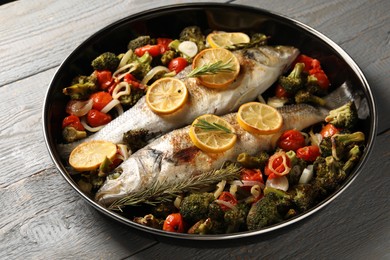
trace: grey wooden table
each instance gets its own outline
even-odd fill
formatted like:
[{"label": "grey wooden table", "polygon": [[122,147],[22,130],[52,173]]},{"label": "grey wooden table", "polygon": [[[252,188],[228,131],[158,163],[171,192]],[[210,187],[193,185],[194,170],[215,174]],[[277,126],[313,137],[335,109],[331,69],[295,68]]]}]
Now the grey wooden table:
[{"label": "grey wooden table", "polygon": [[160,0],[127,1],[115,0],[93,1],[69,0],[65,1],[35,0],[22,0],[0,5],[0,199],[0,259],[219,259],[225,258],[244,259],[390,259],[390,188],[390,130],[390,0],[342,0],[327,1],[315,0],[298,0],[218,1],[261,7],[294,18],[322,32],[342,47],[354,59],[364,72],[371,86],[378,105],[379,115],[379,131],[370,160],[352,185],[332,203],[312,216],[296,224],[269,234],[238,240],[217,242],[183,241],[155,236],[127,227],[100,214],[82,199],[62,178],[50,159],[43,140],[41,115],[44,96],[52,77],[63,59],[84,40],[93,33],[110,23],[134,13],[156,7],[186,1]]}]

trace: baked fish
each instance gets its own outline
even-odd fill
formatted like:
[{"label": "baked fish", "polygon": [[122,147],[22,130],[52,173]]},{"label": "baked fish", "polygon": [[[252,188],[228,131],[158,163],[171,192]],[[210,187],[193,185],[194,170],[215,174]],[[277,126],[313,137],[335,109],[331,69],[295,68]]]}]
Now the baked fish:
[{"label": "baked fish", "polygon": [[260,94],[267,90],[290,65],[299,54],[299,50],[293,47],[285,46],[269,47],[271,46],[263,46],[255,48],[235,51],[234,54],[238,58],[240,65],[240,72],[235,81],[226,88],[222,89],[213,89],[200,86],[195,78],[186,78],[185,75],[191,71],[190,66],[176,76],[183,79],[189,92],[189,99],[187,104],[181,109],[169,115],[158,115],[152,112],[145,101],[145,97],[141,98],[134,106],[112,121],[98,132],[84,139],[68,144],[60,144],[59,149],[61,157],[67,159],[71,151],[80,143],[92,140],[103,140],[112,142],[116,144],[122,143],[123,135],[128,131],[142,129],[147,131],[150,136],[160,135],[189,124],[198,116],[209,113],[219,115],[223,115],[237,110],[240,105],[253,100]]},{"label": "baked fish", "polygon": [[175,130],[164,135],[158,138],[132,155],[119,166],[121,174],[117,179],[107,179],[96,195],[96,199],[100,204],[108,206],[116,200],[122,198],[130,193],[139,191],[143,189],[147,189],[155,182],[160,182],[165,181],[166,183],[179,182],[192,176],[220,168],[224,162],[228,160],[235,161],[237,157],[240,153],[246,152],[250,154],[255,154],[263,150],[269,151],[275,148],[276,141],[283,131],[289,129],[296,129],[301,130],[324,120],[329,110],[318,108],[305,104],[285,106],[278,109],[283,118],[283,127],[279,132],[271,135],[255,135],[243,130],[237,122],[236,117],[236,113],[231,113],[223,116],[233,127],[237,136],[237,141],[233,148],[221,153],[206,153],[196,147],[192,142],[188,134],[190,126]]}]

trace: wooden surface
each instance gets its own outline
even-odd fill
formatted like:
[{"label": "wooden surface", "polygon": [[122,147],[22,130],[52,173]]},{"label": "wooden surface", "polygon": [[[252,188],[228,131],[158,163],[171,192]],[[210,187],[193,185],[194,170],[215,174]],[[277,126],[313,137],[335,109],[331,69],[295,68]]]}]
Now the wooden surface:
[{"label": "wooden surface", "polygon": [[118,0],[92,1],[69,0],[65,1],[26,0],[8,3],[0,6],[0,206],[0,259],[219,259],[225,258],[242,259],[390,259],[390,207],[389,203],[390,131],[390,72],[390,1],[343,0],[327,1],[316,0],[228,1],[230,3],[256,6],[288,16],[304,23],[322,32],[342,47],[359,65],[371,86],[378,105],[379,117],[379,131],[370,160],[350,187],[333,202],[319,212],[296,224],[269,234],[239,240],[216,242],[183,241],[155,236],[127,227],[100,214],[82,199],[63,179],[50,159],[43,140],[41,115],[44,96],[52,77],[63,59],[84,40],[93,33],[110,23],[134,13],[163,5],[184,2],[171,0],[159,1],[122,1]]}]

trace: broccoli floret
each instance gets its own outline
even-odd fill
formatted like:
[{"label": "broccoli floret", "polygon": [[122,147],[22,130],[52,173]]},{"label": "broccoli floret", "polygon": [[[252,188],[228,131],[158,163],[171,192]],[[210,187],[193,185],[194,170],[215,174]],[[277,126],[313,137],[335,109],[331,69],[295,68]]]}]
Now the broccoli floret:
[{"label": "broccoli floret", "polygon": [[226,232],[227,233],[231,233],[240,231],[245,224],[246,222],[246,218],[250,208],[249,204],[241,203],[236,205],[236,207],[232,209],[225,212],[224,217],[225,224],[227,225]]},{"label": "broccoli floret", "polygon": [[80,131],[76,129],[73,127],[68,126],[63,129],[62,134],[65,141],[70,143],[71,142],[85,138],[87,135],[86,131]]},{"label": "broccoli floret", "polygon": [[304,84],[304,79],[303,72],[305,67],[304,63],[296,63],[293,69],[288,76],[281,76],[279,79],[279,84],[285,89],[287,93],[291,94],[295,94],[299,90],[303,88]]},{"label": "broccoli floret", "polygon": [[328,93],[327,88],[320,87],[318,83],[318,79],[313,75],[308,75],[306,80],[305,89],[311,93],[311,94],[319,96],[324,96]]},{"label": "broccoli floret", "polygon": [[329,137],[323,137],[319,145],[321,153],[321,156],[325,157],[333,155],[332,154],[332,143],[330,135]]},{"label": "broccoli floret", "polygon": [[150,135],[148,130],[142,129],[134,129],[136,130],[131,130],[123,134],[123,141],[130,149],[133,153],[143,147],[147,144],[147,140],[151,138],[151,135]]},{"label": "broccoli floret", "polygon": [[132,73],[135,77],[139,79],[143,79],[148,72],[152,69],[152,65],[151,65],[153,57],[147,52],[145,52],[144,56],[138,57],[134,54],[133,54],[128,63],[132,63],[133,61],[136,65],[136,68]]},{"label": "broccoli floret", "polygon": [[130,49],[134,51],[136,49],[140,47],[144,46],[151,43],[151,37],[149,36],[140,36],[135,39],[131,40],[128,45],[128,46],[129,51]]},{"label": "broccoli floret", "polygon": [[202,33],[201,29],[197,26],[192,26],[184,28],[180,34],[180,36],[179,40],[182,41],[190,41],[194,42],[197,46],[198,47],[198,51],[200,51],[206,48],[205,45],[205,37]]},{"label": "broccoli floret", "polygon": [[295,95],[295,102],[299,104],[300,103],[309,103],[320,106],[324,106],[326,103],[326,101],[322,98],[313,94],[306,90],[299,90]]},{"label": "broccoli floret", "polygon": [[269,156],[267,152],[264,151],[259,154],[260,155],[254,156],[252,156],[247,153],[242,153],[238,155],[237,160],[244,168],[264,168],[264,167],[267,162],[269,158]]},{"label": "broccoli floret", "polygon": [[332,151],[332,155],[335,159],[340,160],[344,159],[348,154],[352,146],[363,143],[365,139],[365,136],[363,132],[358,131],[353,133],[340,134],[336,134],[331,137]]},{"label": "broccoli floret", "polygon": [[180,206],[180,212],[182,215],[185,221],[189,223],[194,223],[202,219],[206,219],[207,218],[209,206],[211,202],[215,200],[214,195],[211,193],[203,192],[205,193],[192,193],[189,195],[183,198],[183,199]]},{"label": "broccoli floret", "polygon": [[318,191],[317,190],[312,184],[300,184],[294,186],[289,190],[289,194],[292,201],[296,207],[300,212],[304,212],[312,207],[316,204],[317,200]]},{"label": "broccoli floret", "polygon": [[63,93],[66,95],[70,96],[71,99],[85,99],[89,98],[90,95],[98,89],[96,76],[92,75],[90,76],[79,76],[74,78],[72,82],[70,87],[67,87],[63,89]]},{"label": "broccoli floret", "polygon": [[94,59],[91,64],[94,69],[97,70],[108,70],[112,71],[112,72],[116,70],[120,62],[120,60],[114,53],[108,52],[104,52],[106,53],[103,53]]},{"label": "broccoli floret", "polygon": [[208,213],[208,217],[212,219],[212,220],[223,221],[224,216],[225,212],[224,212],[219,204],[215,202],[211,202],[209,206]]},{"label": "broccoli floret", "polygon": [[167,50],[161,57],[161,63],[164,65],[168,65],[170,61],[176,57],[176,52],[173,50]]},{"label": "broccoli floret", "polygon": [[326,116],[325,121],[334,125],[339,128],[343,128],[352,129],[354,128],[358,120],[358,116],[356,107],[354,103],[354,102],[351,101],[338,108],[334,109],[329,112],[328,116]]},{"label": "broccoli floret", "polygon": [[343,167],[343,171],[347,174],[349,173],[356,164],[360,158],[361,154],[360,148],[358,145],[354,145],[350,150],[348,154],[348,159],[344,165]]},{"label": "broccoli floret", "polygon": [[268,190],[264,197],[254,204],[253,204],[248,213],[246,222],[247,224],[248,230],[254,230],[262,228],[270,225],[275,224],[284,220],[287,213],[292,206],[292,204],[288,194],[282,191],[267,187]]},{"label": "broccoli floret", "polygon": [[139,100],[140,99],[146,94],[145,90],[138,88],[131,87],[131,93],[128,95],[123,95],[119,97],[119,100],[123,107],[131,107],[135,105]]}]

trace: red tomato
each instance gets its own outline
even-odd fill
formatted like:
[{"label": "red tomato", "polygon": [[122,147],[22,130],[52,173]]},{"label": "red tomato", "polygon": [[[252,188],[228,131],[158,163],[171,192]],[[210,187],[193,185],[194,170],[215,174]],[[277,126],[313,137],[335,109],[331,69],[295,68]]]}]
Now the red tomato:
[{"label": "red tomato", "polygon": [[309,72],[310,68],[311,70],[313,58],[310,57],[306,55],[305,55],[302,54],[298,56],[295,61],[294,64],[297,63],[304,63],[305,65],[304,71]]},{"label": "red tomato", "polygon": [[136,88],[145,89],[145,86],[140,84],[138,80],[131,74],[126,74],[124,77],[124,81],[128,83],[133,87]]},{"label": "red tomato", "polygon": [[286,151],[292,150],[295,151],[299,148],[305,146],[305,139],[303,135],[300,131],[293,129],[283,132],[282,134],[279,138],[277,144],[280,148]]},{"label": "red tomato", "polygon": [[111,71],[107,70],[102,70],[104,71],[96,71],[96,75],[97,79],[99,85],[102,90],[105,90],[111,86],[111,85],[114,81],[112,77],[112,75]]},{"label": "red tomato", "polygon": [[321,136],[325,138],[325,137],[329,137],[334,135],[335,134],[339,133],[339,129],[337,129],[334,125],[329,123],[330,124],[325,125],[320,132]]},{"label": "red tomato", "polygon": [[91,98],[93,102],[93,104],[92,108],[100,111],[113,99],[111,95],[109,93],[102,91],[101,92],[97,92],[91,95],[90,99]]},{"label": "red tomato", "polygon": [[[224,201],[229,203],[234,206],[237,205],[238,201],[237,200],[230,192],[225,191],[221,193],[221,194],[218,198],[218,200]],[[221,206],[220,204],[221,209],[225,211],[230,210],[230,208],[226,206],[221,204]]]},{"label": "red tomato", "polygon": [[256,181],[263,183],[264,183],[260,169],[243,169],[241,172],[241,180]]},{"label": "red tomato", "polygon": [[75,129],[79,131],[83,131],[85,130],[83,126],[80,121],[79,117],[78,117],[74,115],[70,115],[70,116],[65,117],[62,123],[62,128],[64,128],[68,126],[70,127],[74,127]]},{"label": "red tomato", "polygon": [[168,49],[169,51],[169,45],[172,41],[172,39],[168,38],[157,38],[157,45],[161,46],[160,47],[160,50],[161,54],[165,53]]},{"label": "red tomato", "polygon": [[146,46],[140,47],[134,50],[134,53],[139,57],[143,56],[143,55],[147,52],[153,57],[157,56],[161,54],[161,50],[159,45],[144,45]]},{"label": "red tomato", "polygon": [[176,73],[176,74],[183,70],[187,65],[187,60],[185,58],[181,57],[177,57],[177,58],[172,59],[168,65],[168,69],[171,71],[175,71]]},{"label": "red tomato", "polygon": [[168,215],[163,224],[163,230],[166,231],[181,233],[185,232],[184,231],[184,222],[181,214],[179,213],[173,213],[169,215]]},{"label": "red tomato", "polygon": [[296,151],[296,155],[297,157],[309,162],[314,162],[319,155],[320,157],[320,151],[318,146],[312,145],[311,146],[307,146],[300,148]]},{"label": "red tomato", "polygon": [[312,74],[310,74],[317,78],[317,80],[318,84],[321,88],[326,89],[329,87],[330,83],[328,78],[324,72],[324,71],[321,70],[321,71],[316,72]]},{"label": "red tomato", "polygon": [[290,160],[289,159],[284,151],[279,151],[272,155],[269,159],[264,171],[266,175],[270,176],[270,175],[274,174],[278,176],[282,176],[288,174],[290,170],[291,164]]},{"label": "red tomato", "polygon": [[104,125],[110,122],[112,119],[111,115],[104,113],[101,112],[95,109],[92,109],[88,112],[87,117],[87,121],[90,126],[95,127],[99,126]]},{"label": "red tomato", "polygon": [[276,89],[275,90],[275,96],[279,98],[288,98],[290,96],[288,92],[287,94],[287,92],[281,85],[277,85]]}]

